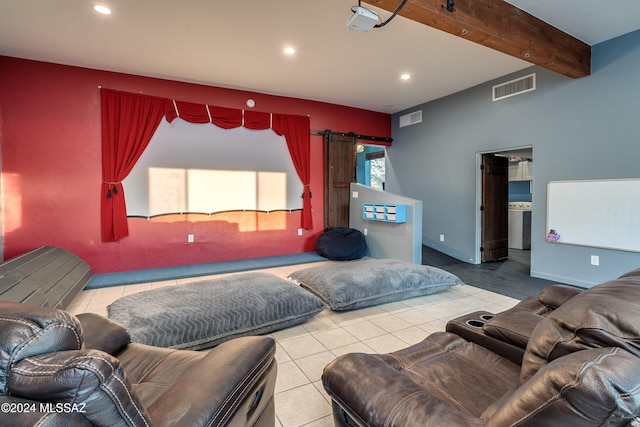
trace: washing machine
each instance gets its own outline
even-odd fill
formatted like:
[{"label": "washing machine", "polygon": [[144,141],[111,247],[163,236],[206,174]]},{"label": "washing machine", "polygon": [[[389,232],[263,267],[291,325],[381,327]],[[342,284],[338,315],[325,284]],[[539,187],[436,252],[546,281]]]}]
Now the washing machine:
[{"label": "washing machine", "polygon": [[517,201],[508,203],[508,247],[513,249],[530,250],[531,244],[531,218],[532,202],[520,201]]}]

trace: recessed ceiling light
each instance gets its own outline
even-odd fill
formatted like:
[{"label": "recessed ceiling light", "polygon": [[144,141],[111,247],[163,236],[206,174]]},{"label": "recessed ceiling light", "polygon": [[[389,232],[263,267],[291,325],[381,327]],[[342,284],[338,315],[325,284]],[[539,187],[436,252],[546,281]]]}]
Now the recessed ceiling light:
[{"label": "recessed ceiling light", "polygon": [[284,48],[284,53],[288,55],[292,55],[296,52],[295,48],[291,47],[288,47]]},{"label": "recessed ceiling light", "polygon": [[409,80],[411,77],[411,75],[407,73],[405,73],[400,76],[400,78],[403,80]]},{"label": "recessed ceiling light", "polygon": [[109,15],[111,14],[111,10],[106,6],[98,4],[93,6],[94,10],[99,13],[105,15]]}]

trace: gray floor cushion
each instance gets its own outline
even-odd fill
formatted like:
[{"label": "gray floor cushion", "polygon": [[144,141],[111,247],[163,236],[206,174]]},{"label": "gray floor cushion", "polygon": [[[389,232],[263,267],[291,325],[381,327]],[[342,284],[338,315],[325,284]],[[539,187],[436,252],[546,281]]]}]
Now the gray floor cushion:
[{"label": "gray floor cushion", "polygon": [[350,310],[439,292],[455,285],[464,283],[456,276],[439,268],[391,259],[367,259],[364,260],[337,262],[295,271],[288,278],[322,299],[333,310]]},{"label": "gray floor cushion", "polygon": [[198,350],[211,347],[238,336],[262,334],[301,323],[326,308],[325,304],[315,296],[291,282],[269,273],[243,273],[226,277],[145,291],[120,298],[107,307],[108,317],[126,326],[135,342],[170,348]]}]

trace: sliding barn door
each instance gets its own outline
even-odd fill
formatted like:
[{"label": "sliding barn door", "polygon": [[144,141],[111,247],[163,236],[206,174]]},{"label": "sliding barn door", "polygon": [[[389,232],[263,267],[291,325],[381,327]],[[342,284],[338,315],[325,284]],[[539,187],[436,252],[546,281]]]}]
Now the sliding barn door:
[{"label": "sliding barn door", "polygon": [[337,227],[349,227],[350,183],[356,182],[356,138],[352,136],[347,136],[329,135],[325,139],[325,230]]}]

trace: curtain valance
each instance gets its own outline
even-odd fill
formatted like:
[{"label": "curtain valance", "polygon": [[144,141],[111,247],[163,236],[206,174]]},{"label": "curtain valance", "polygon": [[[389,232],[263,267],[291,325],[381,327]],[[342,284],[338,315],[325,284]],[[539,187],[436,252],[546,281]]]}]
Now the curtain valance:
[{"label": "curtain valance", "polygon": [[275,133],[284,137],[296,171],[304,186],[301,228],[312,229],[312,222],[310,180],[310,119],[306,116],[289,115],[228,108],[187,102],[105,89],[101,89],[102,158],[101,218],[102,242],[114,242],[128,235],[126,207],[123,187],[121,183],[131,171],[147,146],[164,116],[169,123],[178,118],[193,123],[211,123],[226,130],[242,126],[249,129],[257,130],[272,129]]}]

